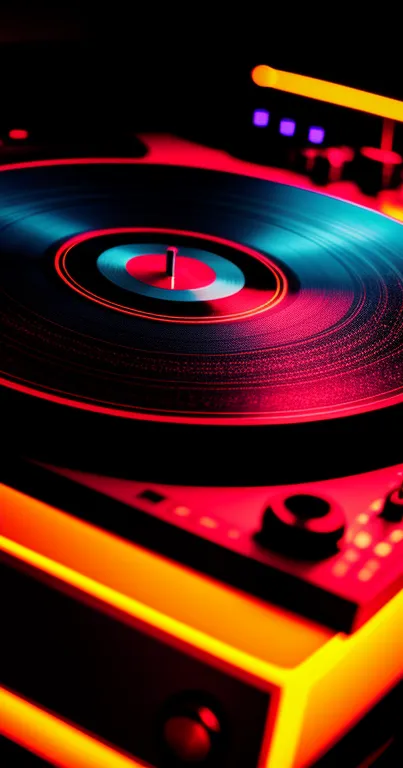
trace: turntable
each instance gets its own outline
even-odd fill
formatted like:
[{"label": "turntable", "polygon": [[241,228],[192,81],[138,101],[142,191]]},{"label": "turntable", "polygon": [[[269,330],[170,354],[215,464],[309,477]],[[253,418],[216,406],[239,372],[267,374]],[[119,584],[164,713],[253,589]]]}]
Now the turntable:
[{"label": "turntable", "polygon": [[[400,125],[376,106],[384,124],[381,171],[375,152],[358,153],[342,145],[327,147],[318,125],[304,151],[283,143],[293,136],[292,118],[276,118],[281,132],[270,148],[282,162],[262,157],[260,164],[171,136],[144,134],[132,137],[127,154],[49,153],[29,145],[29,136],[10,136],[22,149],[6,154],[0,167],[1,405],[8,452],[2,469],[0,542],[4,584],[1,731],[8,738],[56,766],[238,766],[280,768],[336,765],[343,742],[383,698],[392,714],[398,705],[403,656],[402,638],[403,462],[401,432],[403,405],[403,207],[400,154],[384,143],[401,141]],[[375,726],[347,753],[354,762],[389,746],[391,735],[375,737]],[[273,114],[261,98],[248,127],[260,152]]]}]

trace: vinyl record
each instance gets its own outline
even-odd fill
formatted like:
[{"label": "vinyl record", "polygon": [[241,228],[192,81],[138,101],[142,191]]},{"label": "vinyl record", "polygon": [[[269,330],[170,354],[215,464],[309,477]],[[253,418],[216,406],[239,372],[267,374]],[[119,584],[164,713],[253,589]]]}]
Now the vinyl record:
[{"label": "vinyl record", "polygon": [[[9,441],[30,456],[166,481],[261,483],[308,480],[400,461],[401,403],[403,396],[403,230],[401,225],[375,212],[319,194],[281,184],[226,173],[105,158],[25,163],[3,167],[0,173],[1,401]],[[170,274],[169,258],[175,262]]]}]

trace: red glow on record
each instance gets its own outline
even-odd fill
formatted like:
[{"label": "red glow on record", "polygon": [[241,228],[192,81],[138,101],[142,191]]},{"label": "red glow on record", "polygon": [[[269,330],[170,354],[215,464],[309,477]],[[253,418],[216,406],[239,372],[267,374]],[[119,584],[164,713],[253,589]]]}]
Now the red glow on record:
[{"label": "red glow on record", "polygon": [[[288,292],[288,283],[284,272],[267,257],[243,244],[235,242],[209,234],[180,230],[143,227],[121,227],[110,229],[96,230],[80,234],[72,238],[59,248],[55,257],[55,268],[59,276],[71,288],[82,296],[90,299],[103,306],[111,308],[119,312],[166,322],[197,323],[227,322],[253,316],[272,308],[282,301]],[[158,235],[164,234],[170,240],[184,236],[191,238],[203,239],[208,250],[218,245],[232,248],[264,264],[273,276],[273,290],[261,291],[245,287],[237,293],[234,306],[234,297],[228,297],[230,307],[228,313],[214,316],[217,300],[209,303],[214,315],[207,317],[179,316],[148,312],[108,300],[88,290],[75,280],[69,272],[67,262],[68,255],[71,249],[85,241],[107,235],[124,234],[129,233],[144,234],[154,233]]]},{"label": "red glow on record", "polygon": [[166,254],[146,254],[144,255],[135,257],[129,260],[126,265],[127,272],[133,277],[140,281],[153,286],[166,289],[183,290],[193,290],[207,286],[214,282],[215,278],[215,273],[213,269],[206,264],[196,259],[180,255],[177,257],[174,280],[166,274]]},{"label": "red glow on record", "polygon": [[27,130],[23,129],[13,129],[9,131],[9,138],[15,140],[24,140],[28,138],[29,134]]}]

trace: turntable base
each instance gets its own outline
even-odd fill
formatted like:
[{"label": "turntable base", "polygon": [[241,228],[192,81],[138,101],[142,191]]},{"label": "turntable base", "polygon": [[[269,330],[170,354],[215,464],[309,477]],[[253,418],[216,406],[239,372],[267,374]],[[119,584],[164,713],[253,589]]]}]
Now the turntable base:
[{"label": "turntable base", "polygon": [[[22,696],[40,703],[46,710],[54,710],[57,695],[59,713],[69,722],[79,706],[76,700],[69,705],[68,690],[79,685],[83,699],[80,726],[91,731],[87,717],[96,710],[95,722],[104,722],[104,732],[124,750],[136,754],[137,730],[131,730],[127,717],[132,718],[126,699],[120,701],[114,698],[97,702],[90,684],[92,670],[105,659],[94,657],[94,646],[73,641],[79,625],[89,640],[93,611],[115,623],[115,630],[104,635],[113,640],[108,661],[133,697],[137,692],[136,636],[139,630],[168,648],[181,649],[180,657],[173,655],[170,663],[175,666],[184,655],[189,663],[188,682],[198,674],[191,665],[205,664],[221,677],[217,694],[225,713],[229,703],[222,675],[246,690],[235,698],[242,710],[232,708],[232,734],[239,729],[234,725],[252,717],[265,732],[259,765],[278,768],[307,766],[358,720],[363,713],[400,679],[403,648],[397,639],[403,637],[403,594],[397,595],[352,636],[335,633],[281,609],[270,606],[144,550],[3,486],[0,499],[6,516],[1,548],[9,574],[29,574],[15,583],[14,598],[7,607],[6,642],[13,659],[8,672],[15,691],[15,672],[18,667]],[[47,585],[39,603],[39,593],[32,592],[33,603],[44,607],[37,624],[26,608],[22,613],[18,603],[26,598],[28,584]],[[63,595],[64,614],[58,614],[58,644],[49,644],[57,603],[49,595]],[[117,626],[131,627],[130,662],[123,646],[116,645]],[[41,689],[41,664],[53,664],[56,678],[45,694]],[[153,700],[143,688],[141,703],[143,715],[149,723]],[[57,658],[74,659],[67,679],[58,665]],[[184,674],[173,674],[172,692],[164,692],[173,701]],[[31,744],[14,723],[8,735]],[[79,620],[67,605],[82,606]],[[239,742],[231,747],[241,754],[247,747]],[[368,677],[367,670],[373,665],[377,673]],[[120,671],[116,659],[126,659]],[[63,751],[63,736],[59,737],[59,751]],[[161,584],[169,584],[169,589],[161,590]],[[139,662],[144,673],[144,659]],[[250,728],[247,732],[251,750]]]}]

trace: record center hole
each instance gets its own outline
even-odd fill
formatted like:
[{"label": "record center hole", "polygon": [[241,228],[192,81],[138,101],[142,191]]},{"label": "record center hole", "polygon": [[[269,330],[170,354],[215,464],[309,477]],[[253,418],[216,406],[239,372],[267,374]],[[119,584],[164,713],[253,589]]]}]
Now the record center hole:
[{"label": "record center hole", "polygon": [[299,494],[288,497],[284,502],[287,509],[300,519],[316,518],[325,516],[330,511],[330,504],[323,499],[316,496],[305,494]]}]

